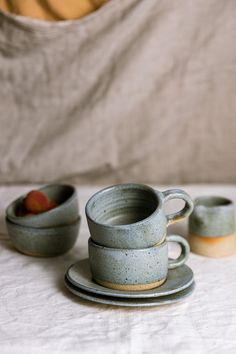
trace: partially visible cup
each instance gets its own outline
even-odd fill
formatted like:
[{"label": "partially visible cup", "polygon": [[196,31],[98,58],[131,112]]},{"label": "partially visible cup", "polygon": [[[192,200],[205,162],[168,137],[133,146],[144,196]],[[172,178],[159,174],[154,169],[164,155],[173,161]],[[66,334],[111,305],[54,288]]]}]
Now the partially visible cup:
[{"label": "partially visible cup", "polygon": [[[168,225],[179,221],[190,215],[193,209],[193,203],[189,195],[184,191],[177,189],[168,190],[164,192],[157,191],[148,186],[140,184],[129,183],[112,186],[101,190],[91,197],[87,203],[85,211],[92,240],[101,245],[114,248],[128,248],[133,249],[150,247],[162,242],[165,239]],[[175,213],[169,215],[165,215],[164,208],[164,204],[171,199],[181,199],[185,201],[185,205],[183,209]]]},{"label": "partially visible cup", "polygon": [[235,253],[236,249],[235,217],[235,210],[233,202],[227,198],[216,196],[204,196],[197,198],[194,202],[194,209],[189,219],[189,239],[191,251],[204,256],[213,257],[221,257],[230,255]]},{"label": "partially visible cup", "polygon": [[[90,266],[93,278],[96,282],[108,288],[127,291],[135,291],[152,289],[161,285],[165,282],[168,273],[168,269],[173,269],[178,267],[185,263],[189,254],[189,247],[188,243],[183,237],[176,235],[169,235],[163,243],[152,247],[140,249],[126,249],[110,248],[99,245],[89,239],[89,258]],[[175,260],[168,260],[168,242],[176,242],[180,244],[181,248],[181,255]]]}]

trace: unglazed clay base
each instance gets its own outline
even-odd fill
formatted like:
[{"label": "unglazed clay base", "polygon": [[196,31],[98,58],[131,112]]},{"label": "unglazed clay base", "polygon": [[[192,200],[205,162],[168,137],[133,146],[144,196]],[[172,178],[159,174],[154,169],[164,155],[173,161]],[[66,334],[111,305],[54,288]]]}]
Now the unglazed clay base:
[{"label": "unglazed clay base", "polygon": [[202,255],[208,257],[218,258],[233,255],[236,251],[236,234],[234,233],[229,235],[220,237],[209,237],[201,236],[193,234],[189,234],[189,240],[191,251],[200,255]]},{"label": "unglazed clay base", "polygon": [[34,252],[22,250],[20,248],[16,249],[21,253],[27,256],[34,257],[43,258],[56,257],[60,255],[60,254],[47,255]]},{"label": "unglazed clay base", "polygon": [[26,256],[37,257],[43,257],[41,258],[45,257],[49,257],[35,252],[32,252],[19,249],[21,248],[16,249],[23,254],[28,255]]},{"label": "unglazed clay base", "polygon": [[105,287],[116,290],[129,291],[136,291],[149,290],[160,286],[164,283],[166,279],[163,279],[159,281],[151,283],[145,284],[117,284],[105,281],[102,281],[98,279],[94,279],[97,283]]}]

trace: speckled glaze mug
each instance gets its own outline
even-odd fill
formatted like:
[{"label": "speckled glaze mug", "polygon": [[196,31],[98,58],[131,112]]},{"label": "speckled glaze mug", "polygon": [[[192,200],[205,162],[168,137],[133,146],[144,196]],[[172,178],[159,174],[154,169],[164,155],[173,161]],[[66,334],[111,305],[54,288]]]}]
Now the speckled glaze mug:
[{"label": "speckled glaze mug", "polygon": [[[160,286],[165,282],[168,273],[168,269],[173,269],[178,267],[185,263],[189,254],[189,247],[188,243],[183,237],[176,235],[170,235],[161,244],[151,247],[140,249],[126,249],[110,248],[98,245],[90,238],[88,243],[89,245],[89,259],[92,276],[95,281],[105,287],[119,290],[130,291],[148,290]],[[181,254],[177,259],[173,260],[168,259],[168,242],[177,242],[181,247]]]},{"label": "speckled glaze mug", "polygon": [[[190,215],[193,209],[193,203],[189,195],[181,189],[173,189],[162,192],[155,190],[147,185],[129,183],[112,186],[104,189],[98,192],[89,199],[85,208],[88,225],[92,239],[97,243],[106,247],[119,248],[127,248],[134,249],[150,247],[162,243],[166,236],[167,226],[183,219]],[[175,213],[169,215],[165,215],[164,208],[164,204],[171,199],[181,199],[185,201],[185,205],[183,209]]]},{"label": "speckled glaze mug", "polygon": [[236,240],[235,217],[235,209],[233,201],[227,198],[219,196],[203,196],[197,198],[194,202],[194,209],[189,219],[189,241],[192,252],[205,256],[217,258],[231,255],[236,252]]}]

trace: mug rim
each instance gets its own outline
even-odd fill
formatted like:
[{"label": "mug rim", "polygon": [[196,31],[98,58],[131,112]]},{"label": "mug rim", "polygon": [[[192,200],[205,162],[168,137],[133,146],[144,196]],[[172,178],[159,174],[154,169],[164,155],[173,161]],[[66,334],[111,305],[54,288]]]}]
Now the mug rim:
[{"label": "mug rim", "polygon": [[119,248],[103,246],[103,245],[96,243],[91,236],[88,240],[88,244],[93,246],[93,247],[101,249],[110,251],[123,252],[129,252],[127,253],[136,252],[150,252],[150,250],[153,250],[160,247],[160,248],[166,246],[166,245],[168,242],[166,238],[160,243],[156,243],[155,245],[149,247],[141,248],[137,248],[133,249],[129,248]]},{"label": "mug rim", "polygon": [[[218,195],[205,195],[207,196],[203,196],[197,197],[194,201],[194,208],[202,208],[210,210],[216,210],[228,208],[234,208],[234,201],[226,197]],[[218,200],[222,202],[221,204],[220,202],[212,205],[209,205],[205,204],[205,202],[210,201],[216,201]]]},{"label": "mug rim", "polygon": [[[163,205],[163,202],[162,193],[147,185],[138,183],[125,183],[123,184],[116,184],[102,189],[97,192],[90,197],[86,204],[85,209],[85,213],[87,218],[96,225],[114,229],[115,228],[119,229],[123,229],[132,226],[140,225],[144,223],[150,219],[157,214],[158,214]],[[104,223],[94,220],[94,219],[91,215],[90,207],[93,202],[101,195],[108,193],[108,192],[118,188],[123,189],[127,189],[131,187],[134,188],[141,190],[140,189],[148,191],[152,193],[156,199],[158,204],[154,211],[147,217],[139,221],[132,223],[116,225],[112,225]]]}]

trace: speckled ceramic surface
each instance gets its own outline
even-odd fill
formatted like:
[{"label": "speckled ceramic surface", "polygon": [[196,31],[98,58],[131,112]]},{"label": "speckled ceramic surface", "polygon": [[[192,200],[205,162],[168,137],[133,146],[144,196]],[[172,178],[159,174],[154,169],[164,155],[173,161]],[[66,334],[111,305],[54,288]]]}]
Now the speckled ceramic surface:
[{"label": "speckled ceramic surface", "polygon": [[132,291],[145,290],[160,286],[166,279],[168,271],[168,268],[175,268],[180,266],[187,260],[189,253],[189,246],[186,240],[177,235],[169,235],[166,240],[179,243],[181,247],[181,255],[175,260],[168,260],[168,242],[165,241],[159,245],[142,249],[118,249],[101,246],[93,242],[91,238],[89,240],[89,261],[93,278],[98,283],[106,287],[114,289]]},{"label": "speckled ceramic surface", "polygon": [[191,285],[194,280],[193,273],[191,269],[186,265],[177,268],[172,270],[169,270],[168,274],[167,279],[164,284],[159,287],[150,290],[130,292],[126,291],[117,290],[106,288],[100,285],[93,281],[91,273],[88,259],[84,259],[76,263],[69,268],[65,276],[68,281],[72,284],[80,289],[84,290],[91,293],[114,297],[137,298],[144,298],[159,297],[169,295],[183,290]]},{"label": "speckled ceramic surface", "polygon": [[16,249],[22,253],[32,256],[45,257],[56,256],[64,253],[70,250],[74,245],[77,239],[79,231],[80,222],[80,218],[77,217],[77,221],[73,223],[62,226],[53,227],[49,228],[32,228],[15,224],[10,221],[6,218],[6,224],[9,236],[12,242]]},{"label": "speckled ceramic surface", "polygon": [[[99,244],[107,247],[120,248],[142,248],[149,247],[162,242],[166,234],[166,229],[168,225],[178,221],[190,215],[193,208],[193,203],[188,194],[181,190],[175,189],[162,192],[157,191],[148,186],[139,184],[120,184],[102,190],[91,197],[86,206],[86,213],[88,225],[92,239]],[[185,200],[185,207],[180,211],[166,216],[164,212],[164,205],[167,201],[175,198]]]},{"label": "speckled ceramic surface", "polygon": [[23,201],[25,195],[21,196],[10,204],[6,210],[6,215],[9,220],[19,225],[37,228],[45,227],[49,227],[63,225],[69,223],[75,222],[78,217],[79,212],[78,201],[77,193],[75,187],[71,185],[57,184],[51,184],[38,189],[48,196],[50,200],[56,202],[58,206],[46,212],[31,216],[23,217],[16,216],[16,211],[19,206]]},{"label": "speckled ceramic surface", "polygon": [[68,290],[74,294],[74,295],[78,296],[83,299],[97,303],[108,305],[118,306],[133,307],[146,307],[159,306],[177,303],[185,299],[192,294],[195,287],[195,281],[190,286],[183,290],[177,293],[161,297],[141,298],[131,298],[113,297],[90,293],[75,286],[66,279],[65,280],[65,284]]},{"label": "speckled ceramic surface", "polygon": [[218,258],[233,255],[236,251],[235,215],[234,204],[230,199],[217,196],[205,196],[197,198],[194,202],[194,210],[189,219],[189,233],[188,237],[192,252],[209,257]]},{"label": "speckled ceramic surface", "polygon": [[197,198],[194,202],[194,209],[189,219],[189,233],[209,237],[213,237],[229,235],[233,234],[235,231],[235,216],[234,205],[232,201],[228,199],[223,197],[211,196]]}]

